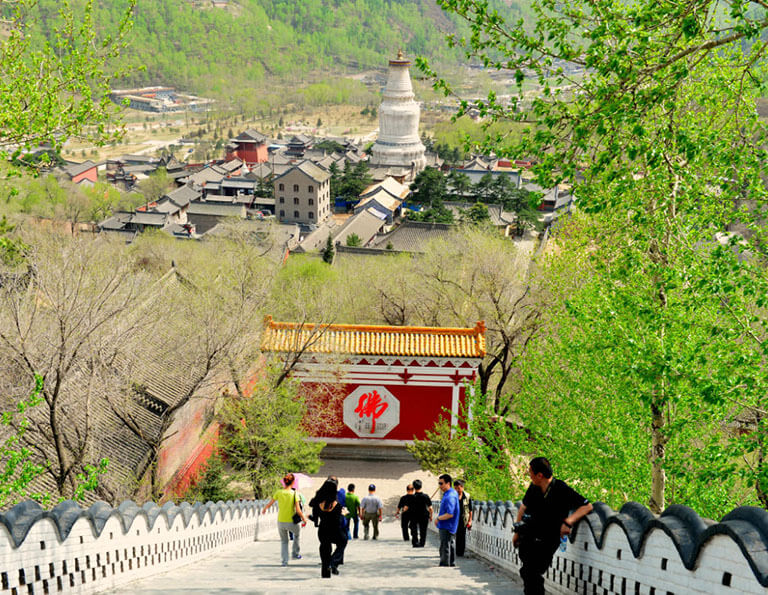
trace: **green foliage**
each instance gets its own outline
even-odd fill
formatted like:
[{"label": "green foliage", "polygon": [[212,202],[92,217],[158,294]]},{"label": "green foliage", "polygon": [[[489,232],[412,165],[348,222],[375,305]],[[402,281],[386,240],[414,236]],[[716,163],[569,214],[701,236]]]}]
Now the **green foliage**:
[{"label": "green foliage", "polygon": [[346,237],[346,245],[352,247],[358,247],[362,245],[362,240],[357,234],[353,233]]},{"label": "green foliage", "polygon": [[[395,2],[384,0],[308,0],[298,3],[287,0],[241,0],[233,10],[206,9],[186,0],[155,0],[139,3],[133,14],[134,25],[130,48],[119,61],[120,66],[144,65],[125,71],[122,86],[149,84],[168,84],[234,101],[250,111],[256,111],[262,98],[254,95],[253,88],[269,78],[280,78],[294,83],[314,71],[360,71],[371,68],[381,68],[397,48],[402,48],[410,55],[437,53],[444,60],[455,60],[460,54],[440,48],[441,31],[462,31],[468,29],[457,19],[445,18],[429,0],[406,0]],[[303,100],[312,105],[327,102],[369,104],[372,97],[358,81],[339,79],[336,84],[321,83],[317,88],[309,88]],[[94,3],[92,21],[107,30],[113,30],[124,13],[125,3],[117,0]],[[258,39],[252,43],[238,43],[238,67],[233,69],[229,58],[234,40],[243,40],[243,31],[259,31]],[[58,0],[38,0],[43,22],[50,22],[60,6]],[[501,0],[494,3],[506,14],[520,13],[516,6],[511,9]],[[56,36],[50,30],[47,38],[52,39]]]},{"label": "green foliage", "polygon": [[149,175],[146,179],[141,181],[138,185],[140,190],[144,195],[147,202],[151,202],[156,201],[168,192],[174,185],[174,181],[167,173],[166,169],[161,167]]},{"label": "green foliage", "polygon": [[325,247],[322,253],[322,258],[324,262],[328,264],[332,264],[333,262],[335,250],[332,239],[330,233],[327,238]]},{"label": "green foliage", "polygon": [[31,448],[22,445],[21,441],[29,426],[29,422],[27,418],[28,410],[39,404],[42,400],[43,379],[39,375],[35,377],[36,386],[28,398],[22,400],[17,404],[15,412],[3,412],[0,416],[0,428],[9,428],[12,432],[0,445],[0,508],[13,504],[27,498],[33,498],[44,503],[48,498],[41,494],[34,494],[28,493],[28,488],[33,481],[45,472],[45,465],[33,462]]},{"label": "green foliage", "polygon": [[432,429],[425,431],[425,440],[415,439],[405,447],[418,462],[421,468],[435,475],[446,473],[457,476],[463,476],[464,470],[461,464],[462,454],[465,444],[462,440],[455,439],[452,435],[451,421],[443,415]]},{"label": "green foliage", "polygon": [[412,194],[410,200],[414,203],[423,205],[438,206],[447,198],[447,188],[445,176],[438,169],[432,168],[426,168],[418,173],[410,187]]},{"label": "green foliage", "polygon": [[275,387],[274,382],[280,373],[279,368],[272,368],[258,382],[251,393],[242,397],[231,396],[226,400],[219,416],[222,426],[220,446],[222,453],[235,470],[249,483],[256,498],[263,498],[269,494],[269,490],[286,470],[303,470],[310,473],[316,472],[320,466],[319,454],[323,447],[324,443],[307,441],[308,434],[301,425],[306,411],[305,400],[298,392],[299,383],[289,378]]},{"label": "green foliage", "polygon": [[0,220],[0,263],[9,268],[14,268],[23,262],[25,254],[29,248],[20,238],[13,236],[16,226],[8,222],[4,214]]},{"label": "green foliage", "polygon": [[[42,143],[49,143],[56,152],[69,137],[82,137],[100,145],[120,138],[121,130],[113,125],[112,119],[114,110],[108,96],[113,77],[123,71],[114,71],[114,64],[125,47],[128,33],[131,27],[135,0],[116,1],[109,7],[114,17],[106,22],[100,19],[101,10],[90,1],[77,3],[30,0],[20,0],[0,4],[0,14],[4,19],[5,34],[1,43],[3,76],[0,80],[0,138],[5,149],[0,151],[0,156],[30,166],[36,166],[35,160],[24,157]],[[111,74],[106,73],[108,67],[113,68]]]},{"label": "green foliage", "polygon": [[458,424],[453,427],[446,418],[441,418],[430,431],[425,432],[426,440],[415,440],[407,447],[424,469],[436,474],[447,472],[466,481],[468,490],[478,499],[502,500],[510,499],[510,494],[519,493],[526,484],[524,457],[513,456],[517,431],[509,427],[501,418],[483,414],[488,408],[487,398],[478,390],[469,391],[467,408],[460,413]]},{"label": "green foliage", "polygon": [[454,218],[453,213],[450,209],[446,207],[441,202],[434,206],[426,208],[420,211],[408,211],[408,218],[414,221],[450,224],[454,223]]},{"label": "green foliage", "polygon": [[226,468],[223,459],[219,454],[215,454],[203,466],[197,479],[190,488],[183,496],[185,500],[205,502],[213,502],[234,500],[237,496],[236,492],[229,487],[230,483],[230,479],[226,474]]},{"label": "green foliage", "polygon": [[[28,397],[18,402],[14,412],[7,411],[0,414],[0,429],[7,428],[11,432],[3,431],[7,436],[0,445],[0,509],[17,503],[26,499],[33,499],[45,506],[51,505],[52,497],[49,493],[33,492],[35,481],[46,472],[49,463],[36,461],[31,446],[24,446],[23,439],[30,426],[28,414],[43,401],[43,378],[39,375],[35,375],[35,387]],[[108,458],[102,458],[97,466],[85,465],[85,472],[76,475],[76,483],[72,499],[82,502],[87,492],[94,492],[98,486],[99,478],[107,472]]]},{"label": "green foliage", "polygon": [[[353,166],[348,163],[342,174],[338,176],[338,169],[334,173],[333,165],[329,169],[331,176],[331,191],[334,197],[353,199],[357,198],[373,181],[369,171],[368,164],[364,161],[360,161]],[[336,179],[334,182],[334,175]]]},{"label": "green foliage", "polygon": [[[329,153],[337,152],[343,155],[344,151],[344,146],[339,143],[335,141],[326,139],[315,144],[314,148],[319,150],[323,150]],[[339,171],[338,166],[334,161],[329,168],[329,171],[335,167],[336,174],[340,172]]]},{"label": "green foliage", "polygon": [[[757,502],[768,508],[768,470],[763,462],[768,444],[763,422],[767,381],[762,363],[768,351],[767,283],[763,213],[753,205],[763,204],[765,147],[752,141],[766,135],[765,125],[756,118],[755,98],[763,93],[766,44],[759,41],[768,26],[760,1],[740,3],[726,17],[717,1],[700,2],[693,14],[687,3],[597,3],[579,0],[562,5],[544,0],[531,3],[537,21],[528,29],[488,10],[487,2],[440,0],[438,4],[468,20],[475,34],[448,40],[493,68],[507,69],[517,80],[517,95],[503,104],[493,91],[483,100],[462,103],[459,115],[476,108],[488,121],[530,123],[518,139],[489,132],[481,152],[538,159],[534,169],[540,184],[548,188],[561,179],[577,183],[578,206],[587,214],[564,227],[552,259],[559,263],[542,268],[542,284],[553,295],[547,329],[530,346],[519,393],[511,412],[522,420],[539,449],[552,453],[560,469],[602,491],[612,504],[630,498],[645,501],[657,513],[672,501],[692,505],[705,515],[716,516],[736,504]],[[542,91],[532,96],[524,87],[527,78],[534,78]],[[437,81],[436,88],[452,92],[446,81]]]},{"label": "green foliage", "polygon": [[106,474],[109,462],[109,458],[100,458],[98,465],[92,465],[88,464],[84,465],[84,472],[76,474],[77,483],[74,490],[72,499],[76,501],[82,501],[85,497],[86,492],[92,492],[96,490],[99,484],[100,477]]},{"label": "green foliage", "polygon": [[59,180],[51,174],[34,178],[24,177],[18,178],[19,198],[8,202],[10,207],[22,213],[74,223],[82,222],[100,221],[110,216],[117,210],[129,210],[145,202],[143,195],[123,193],[112,185],[99,181],[89,188]]},{"label": "green foliage", "polygon": [[461,211],[461,215],[466,221],[477,224],[491,221],[488,208],[485,204],[478,202],[472,204],[469,208]]}]

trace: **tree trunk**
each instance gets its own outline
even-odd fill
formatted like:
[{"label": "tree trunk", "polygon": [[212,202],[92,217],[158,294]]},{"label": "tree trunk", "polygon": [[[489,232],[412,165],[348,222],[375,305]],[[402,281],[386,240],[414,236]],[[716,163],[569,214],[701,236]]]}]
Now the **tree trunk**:
[{"label": "tree trunk", "polygon": [[665,486],[666,480],[664,468],[666,439],[663,433],[665,422],[663,412],[663,405],[657,398],[651,403],[652,419],[652,477],[651,496],[649,504],[650,509],[654,514],[659,514],[663,511],[665,504]]}]

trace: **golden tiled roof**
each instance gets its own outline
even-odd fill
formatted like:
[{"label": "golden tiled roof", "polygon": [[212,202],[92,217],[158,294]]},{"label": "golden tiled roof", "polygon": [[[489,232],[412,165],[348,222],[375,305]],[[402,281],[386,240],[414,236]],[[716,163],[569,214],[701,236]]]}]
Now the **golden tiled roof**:
[{"label": "golden tiled roof", "polygon": [[332,324],[324,325],[275,322],[267,315],[261,346],[263,352],[289,352],[301,350],[306,344],[305,353],[314,353],[395,356],[482,358],[485,354],[485,326],[482,321],[472,328],[456,328],[362,325]]}]

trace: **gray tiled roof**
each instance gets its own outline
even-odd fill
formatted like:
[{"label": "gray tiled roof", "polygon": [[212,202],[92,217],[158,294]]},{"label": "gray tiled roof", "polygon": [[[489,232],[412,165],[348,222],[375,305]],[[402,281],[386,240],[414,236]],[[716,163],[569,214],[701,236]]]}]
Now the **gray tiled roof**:
[{"label": "gray tiled roof", "polygon": [[301,171],[316,182],[321,183],[326,181],[331,177],[329,173],[316,165],[308,161],[302,161],[285,172],[276,178],[277,179],[281,178],[294,169],[297,169]]},{"label": "gray tiled roof", "polygon": [[72,164],[64,168],[63,170],[69,177],[74,177],[87,171],[97,166],[93,161],[88,160],[84,162],[77,164]]},{"label": "gray tiled roof", "polygon": [[345,245],[348,237],[354,233],[362,240],[362,246],[365,246],[382,228],[386,222],[367,209],[349,218],[342,228],[338,231],[334,238],[335,242]]},{"label": "gray tiled roof", "polygon": [[237,141],[250,142],[265,143],[268,139],[268,137],[252,128],[244,131],[237,136],[234,140]]},{"label": "gray tiled roof", "polygon": [[245,206],[240,203],[204,202],[194,202],[189,205],[187,212],[188,216],[201,215],[227,217],[240,217],[244,218],[246,213]]},{"label": "gray tiled roof", "polygon": [[371,247],[383,249],[391,242],[393,251],[414,252],[423,252],[429,242],[438,239],[448,239],[456,233],[457,226],[449,224],[416,222],[407,220],[390,233],[379,236],[372,242]]},{"label": "gray tiled roof", "polygon": [[191,201],[195,200],[201,196],[201,193],[191,187],[191,186],[186,185],[169,192],[165,197],[181,208],[187,206]]}]

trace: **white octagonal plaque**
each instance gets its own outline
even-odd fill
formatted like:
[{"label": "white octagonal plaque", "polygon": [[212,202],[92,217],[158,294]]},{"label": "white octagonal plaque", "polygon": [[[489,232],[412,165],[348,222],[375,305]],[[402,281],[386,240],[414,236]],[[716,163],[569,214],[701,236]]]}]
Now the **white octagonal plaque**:
[{"label": "white octagonal plaque", "polygon": [[360,437],[369,438],[380,438],[385,436],[400,423],[400,405],[398,399],[383,386],[360,386],[346,397],[343,404],[343,418],[346,425]]}]

